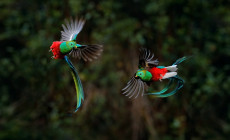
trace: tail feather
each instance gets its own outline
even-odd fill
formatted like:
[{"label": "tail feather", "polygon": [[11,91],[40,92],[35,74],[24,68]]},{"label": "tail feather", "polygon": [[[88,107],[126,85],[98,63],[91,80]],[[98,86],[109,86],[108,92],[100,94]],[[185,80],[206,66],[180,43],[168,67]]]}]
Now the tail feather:
[{"label": "tail feather", "polygon": [[174,76],[176,77],[171,77],[175,80],[177,80],[177,86],[174,90],[170,92],[165,94],[155,95],[157,97],[168,97],[173,95],[179,90],[183,87],[184,83],[184,80],[178,76]]},{"label": "tail feather", "polygon": [[172,66],[175,65],[177,65],[189,58],[191,57],[183,56],[185,57],[179,58],[177,61],[176,59],[176,63],[175,61]]},{"label": "tail feather", "polygon": [[177,74],[177,72],[167,72],[163,77],[162,79],[165,79],[176,76]]},{"label": "tail feather", "polygon": [[[165,68],[169,71],[171,72],[166,73],[164,77],[163,77],[164,79],[167,78],[170,80],[168,84],[165,88],[158,92],[152,93],[148,93],[144,95],[152,95],[156,97],[168,97],[175,94],[176,92],[182,88],[185,82],[183,79],[178,76],[176,70],[177,72],[177,65],[189,58],[192,56],[187,57],[185,56],[181,58],[177,60],[176,59],[176,63],[175,61],[172,66],[166,67]],[[167,91],[174,81],[177,81],[177,85],[175,89],[172,91],[168,93],[164,93]]]},{"label": "tail feather", "polygon": [[172,84],[174,80],[173,78],[170,78],[168,84],[165,88],[158,92],[152,93],[148,93],[144,95],[159,95],[165,93],[169,88]]},{"label": "tail feather", "polygon": [[175,72],[176,72],[178,68],[177,69],[177,65],[173,65],[171,66],[165,67],[168,71]]},{"label": "tail feather", "polygon": [[[152,95],[156,97],[168,97],[175,94],[176,92],[182,88],[184,84],[184,80],[178,76],[175,76],[169,79],[170,80],[167,86],[162,90],[160,92],[150,93],[144,94],[147,95]],[[177,81],[177,85],[175,89],[172,91],[168,93],[164,93],[167,91],[174,81]]]},{"label": "tail feather", "polygon": [[76,113],[77,111],[81,106],[82,104],[82,101],[84,101],[84,93],[82,84],[77,72],[75,68],[67,56],[64,57],[68,65],[71,69],[71,74],[73,78],[75,85],[76,91],[77,101],[77,105],[75,111]]}]

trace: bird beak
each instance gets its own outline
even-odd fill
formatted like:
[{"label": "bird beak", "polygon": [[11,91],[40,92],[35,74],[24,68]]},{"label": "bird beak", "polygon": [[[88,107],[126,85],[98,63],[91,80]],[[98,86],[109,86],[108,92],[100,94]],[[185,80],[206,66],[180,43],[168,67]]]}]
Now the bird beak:
[{"label": "bird beak", "polygon": [[136,75],[135,78],[135,79],[139,79],[140,77]]}]

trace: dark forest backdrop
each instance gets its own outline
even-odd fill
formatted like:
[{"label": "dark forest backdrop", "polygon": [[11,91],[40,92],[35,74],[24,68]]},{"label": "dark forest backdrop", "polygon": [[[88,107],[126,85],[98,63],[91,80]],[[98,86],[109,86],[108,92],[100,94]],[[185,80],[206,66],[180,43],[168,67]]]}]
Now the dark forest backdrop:
[{"label": "dark forest backdrop", "polygon": [[[230,138],[230,79],[229,75],[230,69],[230,2],[226,0],[113,0],[49,0],[0,0],[0,44],[1,48],[0,55],[0,139],[12,140],[33,139],[43,139],[70,140],[74,139],[85,140],[126,140],[130,139],[181,140],[226,140]],[[137,69],[138,57],[138,50],[141,46],[150,49],[160,61],[160,65],[169,65],[182,56],[193,55],[191,59],[184,62],[179,66],[179,75],[186,80],[185,86],[175,95],[168,98],[155,98],[148,96],[134,100],[130,100],[121,94],[121,90]],[[60,40],[61,25],[68,17],[82,17],[86,18],[86,23],[78,38],[78,42],[84,44],[92,44],[97,43],[105,45],[103,55],[96,61],[87,64],[81,60],[72,60],[80,75],[85,91],[85,101],[79,111],[71,116],[67,114],[74,110],[76,102],[74,84],[68,67],[63,60],[52,60],[48,51],[53,41]],[[155,92],[163,88],[166,82],[157,82],[152,88]]]}]

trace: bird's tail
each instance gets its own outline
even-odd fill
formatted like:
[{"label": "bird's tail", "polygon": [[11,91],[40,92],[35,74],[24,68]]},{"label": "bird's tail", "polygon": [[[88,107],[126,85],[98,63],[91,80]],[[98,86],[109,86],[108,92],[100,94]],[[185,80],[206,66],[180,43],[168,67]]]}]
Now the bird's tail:
[{"label": "bird's tail", "polygon": [[[174,62],[172,66],[166,67],[165,68],[170,71],[172,71],[167,74],[176,75],[174,76],[170,76],[170,75],[167,77],[165,77],[170,79],[168,80],[170,80],[168,84],[165,88],[158,92],[152,93],[148,93],[145,95],[154,95],[156,97],[166,97],[170,96],[174,94],[180,89],[182,88],[185,82],[182,78],[179,77],[175,71],[177,71],[177,65],[191,57],[192,56],[187,57],[185,56],[181,58],[180,58]],[[176,88],[172,91],[168,93],[164,93],[167,91],[174,81],[178,82],[177,83],[177,84]]]},{"label": "bird's tail", "polygon": [[81,106],[82,104],[82,101],[84,101],[84,94],[83,87],[77,72],[75,68],[67,56],[64,57],[64,58],[71,70],[71,74],[74,80],[76,91],[77,101],[77,105],[75,111],[76,113],[77,111]]},{"label": "bird's tail", "polygon": [[178,59],[174,62],[172,66],[175,65],[177,65],[181,63],[191,57],[192,56],[185,56],[183,57]]},{"label": "bird's tail", "polygon": [[176,72],[178,68],[177,69],[177,65],[181,63],[187,59],[191,57],[192,56],[187,57],[185,56],[181,58],[180,57],[177,61],[176,59],[176,63],[175,61],[171,66],[165,67],[168,71],[172,72]]},{"label": "bird's tail", "polygon": [[[182,88],[184,84],[184,80],[178,76],[173,76],[175,77],[172,77],[168,80],[170,80],[168,84],[165,88],[158,92],[152,93],[148,93],[144,95],[152,95],[156,97],[168,97],[175,94],[176,92]],[[174,81],[178,82],[177,83],[177,84],[176,88],[172,91],[168,93],[164,93],[167,91]]]}]

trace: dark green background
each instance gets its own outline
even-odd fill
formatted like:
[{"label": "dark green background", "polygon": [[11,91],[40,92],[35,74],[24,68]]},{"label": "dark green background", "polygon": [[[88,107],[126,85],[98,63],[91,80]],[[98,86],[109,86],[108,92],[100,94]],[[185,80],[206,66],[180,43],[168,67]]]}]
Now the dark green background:
[{"label": "dark green background", "polygon": [[[230,69],[230,3],[226,0],[135,0],[131,1],[119,0],[52,0],[48,1],[42,0],[0,0],[0,44],[1,48],[0,55],[0,139],[8,140],[15,139],[20,140],[25,139],[70,140],[74,139],[85,140],[134,140],[143,139],[154,140],[226,140],[230,138],[230,106],[229,102],[230,96],[230,79],[229,75]],[[190,59],[179,65],[179,75],[186,80],[185,86],[175,95],[168,98],[154,98],[150,96],[131,100],[121,94],[121,90],[137,69],[138,57],[138,50],[141,46],[150,49],[160,61],[160,65],[170,65],[177,59],[183,56],[194,55]],[[61,25],[68,17],[82,17],[86,18],[86,23],[78,38],[78,43],[85,44],[104,44],[104,52],[99,59],[90,63],[86,63],[81,60],[72,60],[80,75],[85,91],[85,101],[79,111],[71,116],[70,112],[74,110],[76,104],[74,84],[68,67],[64,60],[52,60],[48,51],[53,41],[60,40]],[[156,82],[152,87],[152,91],[159,91],[167,83],[163,82]]]}]

